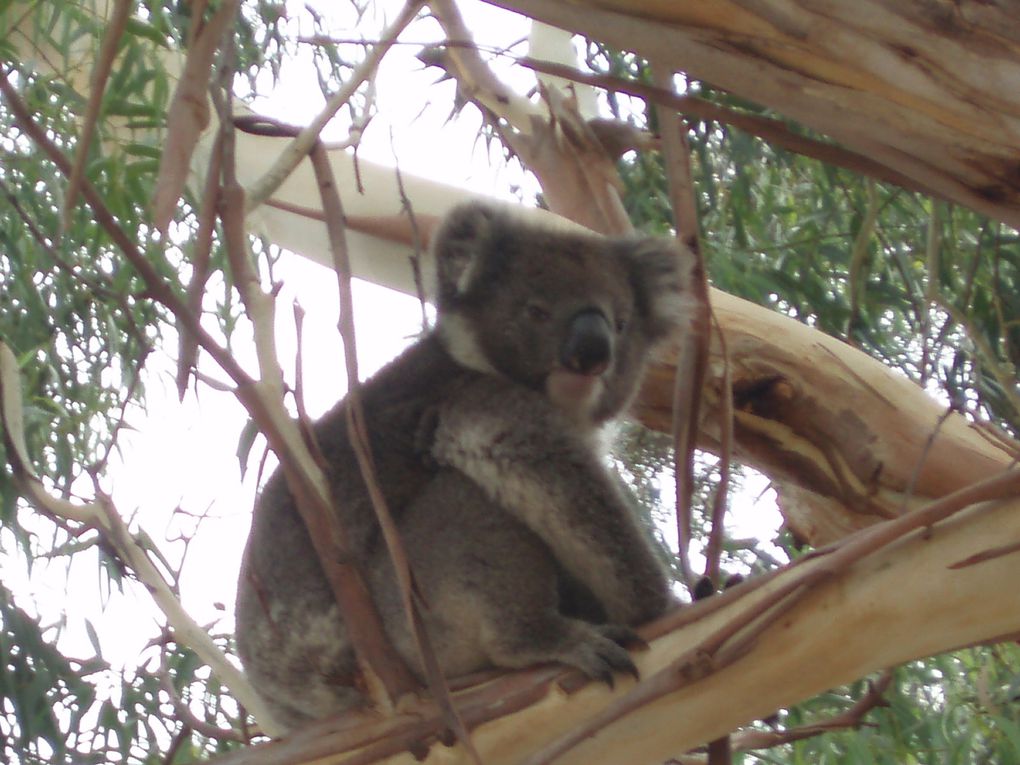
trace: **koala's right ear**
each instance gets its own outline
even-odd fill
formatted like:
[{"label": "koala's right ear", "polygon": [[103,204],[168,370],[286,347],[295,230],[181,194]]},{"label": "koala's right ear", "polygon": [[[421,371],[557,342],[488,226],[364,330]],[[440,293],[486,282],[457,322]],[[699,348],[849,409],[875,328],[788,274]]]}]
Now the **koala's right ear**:
[{"label": "koala's right ear", "polygon": [[479,273],[482,255],[493,235],[496,222],[500,214],[495,208],[480,202],[471,202],[456,207],[447,215],[434,236],[431,247],[435,270],[435,295],[440,304],[455,300],[466,293]]}]

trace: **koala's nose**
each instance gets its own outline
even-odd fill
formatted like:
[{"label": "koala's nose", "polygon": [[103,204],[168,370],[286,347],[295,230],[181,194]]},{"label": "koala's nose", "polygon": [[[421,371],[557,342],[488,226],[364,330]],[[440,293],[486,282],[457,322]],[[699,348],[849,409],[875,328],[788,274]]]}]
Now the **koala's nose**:
[{"label": "koala's nose", "polygon": [[612,335],[610,326],[604,315],[598,310],[590,309],[578,313],[571,319],[567,328],[566,337],[561,349],[561,363],[569,371],[587,375],[598,375],[606,369],[611,358],[611,349]]}]

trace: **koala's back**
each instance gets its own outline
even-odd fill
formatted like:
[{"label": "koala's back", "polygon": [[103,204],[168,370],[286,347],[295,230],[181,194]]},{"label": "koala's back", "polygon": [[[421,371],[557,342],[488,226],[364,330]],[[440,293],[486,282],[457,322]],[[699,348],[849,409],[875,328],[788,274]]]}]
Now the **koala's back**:
[{"label": "koala's back", "polygon": [[[345,708],[361,700],[353,688],[354,660],[345,628],[307,531],[285,482],[281,469],[269,478],[257,502],[239,583],[236,612],[238,650],[247,671],[282,723],[289,725],[322,715],[322,710]],[[429,409],[443,400],[447,391],[465,371],[453,362],[435,338],[428,335],[380,371],[363,388],[363,407],[380,485],[391,512],[398,517],[410,501],[422,491],[434,472],[416,443]],[[325,461],[327,479],[353,555],[364,565],[382,543],[373,510],[348,436],[344,400],[315,423],[314,432]]]}]

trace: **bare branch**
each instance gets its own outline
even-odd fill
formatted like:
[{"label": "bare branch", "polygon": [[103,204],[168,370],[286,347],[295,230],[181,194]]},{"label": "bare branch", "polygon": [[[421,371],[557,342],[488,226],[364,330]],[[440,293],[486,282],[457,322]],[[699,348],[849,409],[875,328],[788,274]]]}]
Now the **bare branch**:
[{"label": "bare branch", "polygon": [[526,134],[530,133],[532,118],[546,116],[543,110],[502,83],[480,56],[478,48],[454,0],[430,0],[429,5],[446,33],[448,40],[449,63],[456,74],[458,85],[467,99],[478,103],[481,107],[505,120],[516,130]]},{"label": "bare branch", "polygon": [[93,70],[86,109],[82,119],[82,131],[77,144],[75,157],[67,184],[61,223],[61,231],[67,232],[71,214],[75,206],[79,187],[93,139],[107,81],[118,51],[118,46],[134,4],[133,0],[115,0],[111,17],[106,23],[101,44]]},{"label": "bare branch", "polygon": [[[317,142],[312,147],[310,157],[319,187],[340,295],[341,314],[339,321],[339,329],[343,338],[348,381],[346,414],[349,436],[396,571],[411,629],[421,646],[424,639],[417,632],[422,628],[411,601],[412,582],[406,554],[376,477],[361,403],[351,285],[351,274],[343,226],[344,215],[336,185],[321,143]],[[400,660],[396,659],[406,679],[407,691],[417,686]]]},{"label": "bare branch", "polygon": [[238,0],[231,0],[222,3],[208,23],[204,23],[200,11],[193,16],[191,34],[193,41],[189,48],[183,72],[175,90],[167,115],[167,135],[161,158],[159,172],[152,203],[153,226],[164,236],[187,181],[191,157],[200,136],[209,124],[209,110],[207,98],[214,55],[230,24],[237,16]]},{"label": "bare branch", "polygon": [[185,727],[214,740],[220,740],[242,742],[247,740],[241,732],[231,729],[224,729],[198,718],[176,691],[170,674],[166,647],[162,646],[160,658],[160,686],[169,699],[177,718]]},{"label": "bare branch", "polygon": [[498,132],[507,148],[519,156],[523,162],[540,180],[545,200],[551,210],[568,219],[604,234],[627,234],[633,230],[620,196],[621,182],[615,166],[616,157],[611,155],[595,130],[578,112],[575,98],[555,88],[541,88],[544,105],[534,104],[516,95],[496,77],[482,59],[453,0],[433,0],[432,7],[452,42],[443,55],[428,62],[443,67],[459,83],[463,96],[477,105],[488,123]]},{"label": "bare branch", "polygon": [[17,361],[7,345],[0,341],[0,418],[7,455],[17,485],[28,501],[41,512],[49,516],[77,523],[98,531],[149,592],[166,617],[178,641],[192,648],[242,703],[269,725],[268,730],[273,731],[271,719],[260,699],[240,671],[229,662],[205,630],[186,613],[170,585],[132,535],[108,497],[98,491],[95,502],[80,505],[49,495],[29,460],[23,433],[21,389]]},{"label": "bare branch", "polygon": [[[191,250],[192,276],[187,288],[187,306],[194,316],[200,316],[206,284],[210,273],[212,244],[216,224],[220,190],[220,166],[222,154],[222,132],[217,137],[206,173],[206,179],[201,206],[198,212],[198,225]],[[176,379],[179,398],[183,400],[191,370],[197,371],[198,341],[191,333],[181,332],[179,338],[177,372]]]},{"label": "bare branch", "polygon": [[[706,276],[699,241],[699,225],[686,136],[687,126],[680,117],[662,106],[655,106],[662,137],[662,152],[678,241],[693,253],[695,264],[692,273],[695,283],[691,285],[696,306],[679,352],[676,370],[673,404],[673,437],[679,559],[681,574],[688,589],[693,588],[694,578],[689,559],[689,548],[692,534],[691,519],[694,484],[694,460],[695,440],[698,429],[701,394],[708,367],[708,345],[711,329]],[[656,69],[654,76],[659,87],[671,86],[673,73]]]},{"label": "bare branch", "polygon": [[[742,752],[773,747],[818,736],[831,731],[863,727],[865,715],[874,709],[885,704],[884,695],[892,680],[892,672],[887,670],[881,674],[876,681],[869,681],[866,693],[856,700],[850,708],[825,720],[778,731],[748,730],[742,731],[732,736],[732,749],[736,752]],[[669,761],[665,765],[706,765],[706,757],[695,754],[683,756]],[[711,765],[710,756],[707,765]]]},{"label": "bare branch", "polygon": [[324,109],[296,136],[288,147],[279,155],[271,168],[246,191],[246,211],[250,211],[268,199],[308,154],[318,139],[323,128],[350,99],[366,80],[373,75],[380,61],[406,26],[414,19],[425,0],[409,0],[396,19],[383,33],[381,43],[373,47],[337,93],[328,101]]}]

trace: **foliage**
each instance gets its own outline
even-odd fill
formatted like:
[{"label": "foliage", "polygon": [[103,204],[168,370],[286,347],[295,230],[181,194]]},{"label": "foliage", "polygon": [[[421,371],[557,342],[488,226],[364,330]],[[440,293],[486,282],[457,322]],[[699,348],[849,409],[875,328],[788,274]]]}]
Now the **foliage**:
[{"label": "foliage", "polygon": [[[58,496],[92,495],[88,483],[101,477],[129,414],[145,404],[142,377],[150,352],[173,339],[165,313],[154,304],[140,279],[87,206],[79,203],[62,224],[66,183],[63,173],[16,124],[8,103],[0,100],[0,311],[0,337],[15,353],[20,367],[27,444],[38,472]],[[76,660],[64,655],[63,624],[41,626],[31,607],[21,608],[17,592],[0,591],[0,759],[6,762],[191,762],[199,752],[221,747],[200,737],[174,716],[164,684],[168,677],[198,710],[223,727],[239,710],[189,650],[162,644],[164,669],[155,653],[134,669],[113,667],[100,657],[93,629],[88,626],[96,654]],[[102,105],[96,137],[89,151],[85,175],[126,232],[134,238],[170,285],[186,283],[186,253],[173,244],[162,248],[151,236],[147,204],[153,193],[161,147],[143,142],[105,143],[110,123],[145,128],[164,125],[172,86],[154,52],[168,45],[180,45],[188,28],[177,3],[148,3],[129,22]],[[0,552],[6,565],[31,568],[35,561],[67,561],[96,546],[100,539],[92,532],[79,537],[61,524],[45,526],[20,501],[9,470],[0,471]],[[36,121],[69,159],[76,150],[84,103],[66,83],[77,75],[72,69],[44,78],[0,42],[4,71]],[[53,55],[97,45],[103,31],[92,15],[73,4],[33,3],[24,9],[28,30],[41,51]],[[226,334],[234,319],[229,293],[209,289],[206,306]],[[255,13],[242,46],[254,59],[273,29]],[[121,588],[124,569],[121,562],[102,551],[98,558],[105,588]],[[188,242],[197,224],[190,204],[181,207],[173,242]],[[213,262],[222,266],[222,254],[214,247]]]},{"label": "foliage", "polygon": [[[1014,382],[1020,357],[1020,242],[1016,232],[970,212],[772,147],[760,139],[714,122],[693,120],[689,127],[706,256],[714,285],[788,314],[859,346],[968,412],[1016,434],[1020,425]],[[6,104],[0,106],[0,313],[0,337],[16,351],[22,371],[29,447],[38,471],[57,494],[70,497],[105,466],[128,408],[145,402],[140,378],[151,350],[165,347],[173,336],[163,315],[86,206],[73,209],[63,235],[64,176],[16,126]],[[188,762],[236,743],[206,734],[238,722],[241,712],[192,653],[159,635],[136,668],[117,674],[96,647],[86,658],[70,658],[60,643],[61,625],[42,625],[17,593],[0,586],[0,758],[25,762]],[[1007,644],[971,649],[898,668],[885,707],[870,712],[866,725],[740,756],[747,763],[963,763],[1020,761],[1020,649]],[[145,2],[127,27],[85,175],[172,285],[182,291],[191,273],[187,244],[198,226],[192,202],[182,203],[169,246],[154,241],[146,221],[161,149],[148,143],[105,144],[105,126],[115,119],[140,127],[164,124],[172,85],[152,54],[161,47],[186,47],[190,4]],[[270,86],[296,48],[279,5],[245,3],[236,40],[237,91],[249,97]],[[0,33],[0,58],[36,120],[67,155],[74,154],[83,104],[60,76],[44,79],[20,62]],[[19,502],[8,470],[0,472],[0,543],[5,561],[67,558],[97,544],[96,536],[76,538],[61,526],[41,528]],[[623,457],[630,482],[651,514],[668,511],[671,461],[664,440],[628,428]],[[628,154],[620,163],[628,213],[644,229],[666,231],[670,215],[662,168],[654,154]],[[29,4],[39,45],[56,52],[98,44],[102,30],[73,3]],[[736,574],[771,569],[801,553],[780,530],[772,539],[729,540],[723,568]],[[773,723],[781,729],[828,719],[860,697],[866,686],[857,682],[781,712]],[[322,91],[334,91],[361,47],[316,47],[314,64]],[[204,307],[222,335],[229,335],[238,311],[227,276],[211,284]],[[590,44],[588,61],[593,70],[649,81],[645,62]],[[718,468],[707,458],[701,464],[695,530],[703,534]],[[693,81],[689,91],[728,109],[769,116],[757,107]],[[640,104],[610,95],[607,105],[619,117],[655,127]],[[121,565],[105,554],[99,557],[107,586],[120,587]],[[350,116],[357,120],[372,104],[364,97]],[[182,698],[196,721],[183,716],[175,700]],[[224,269],[217,237],[213,267]]]}]

